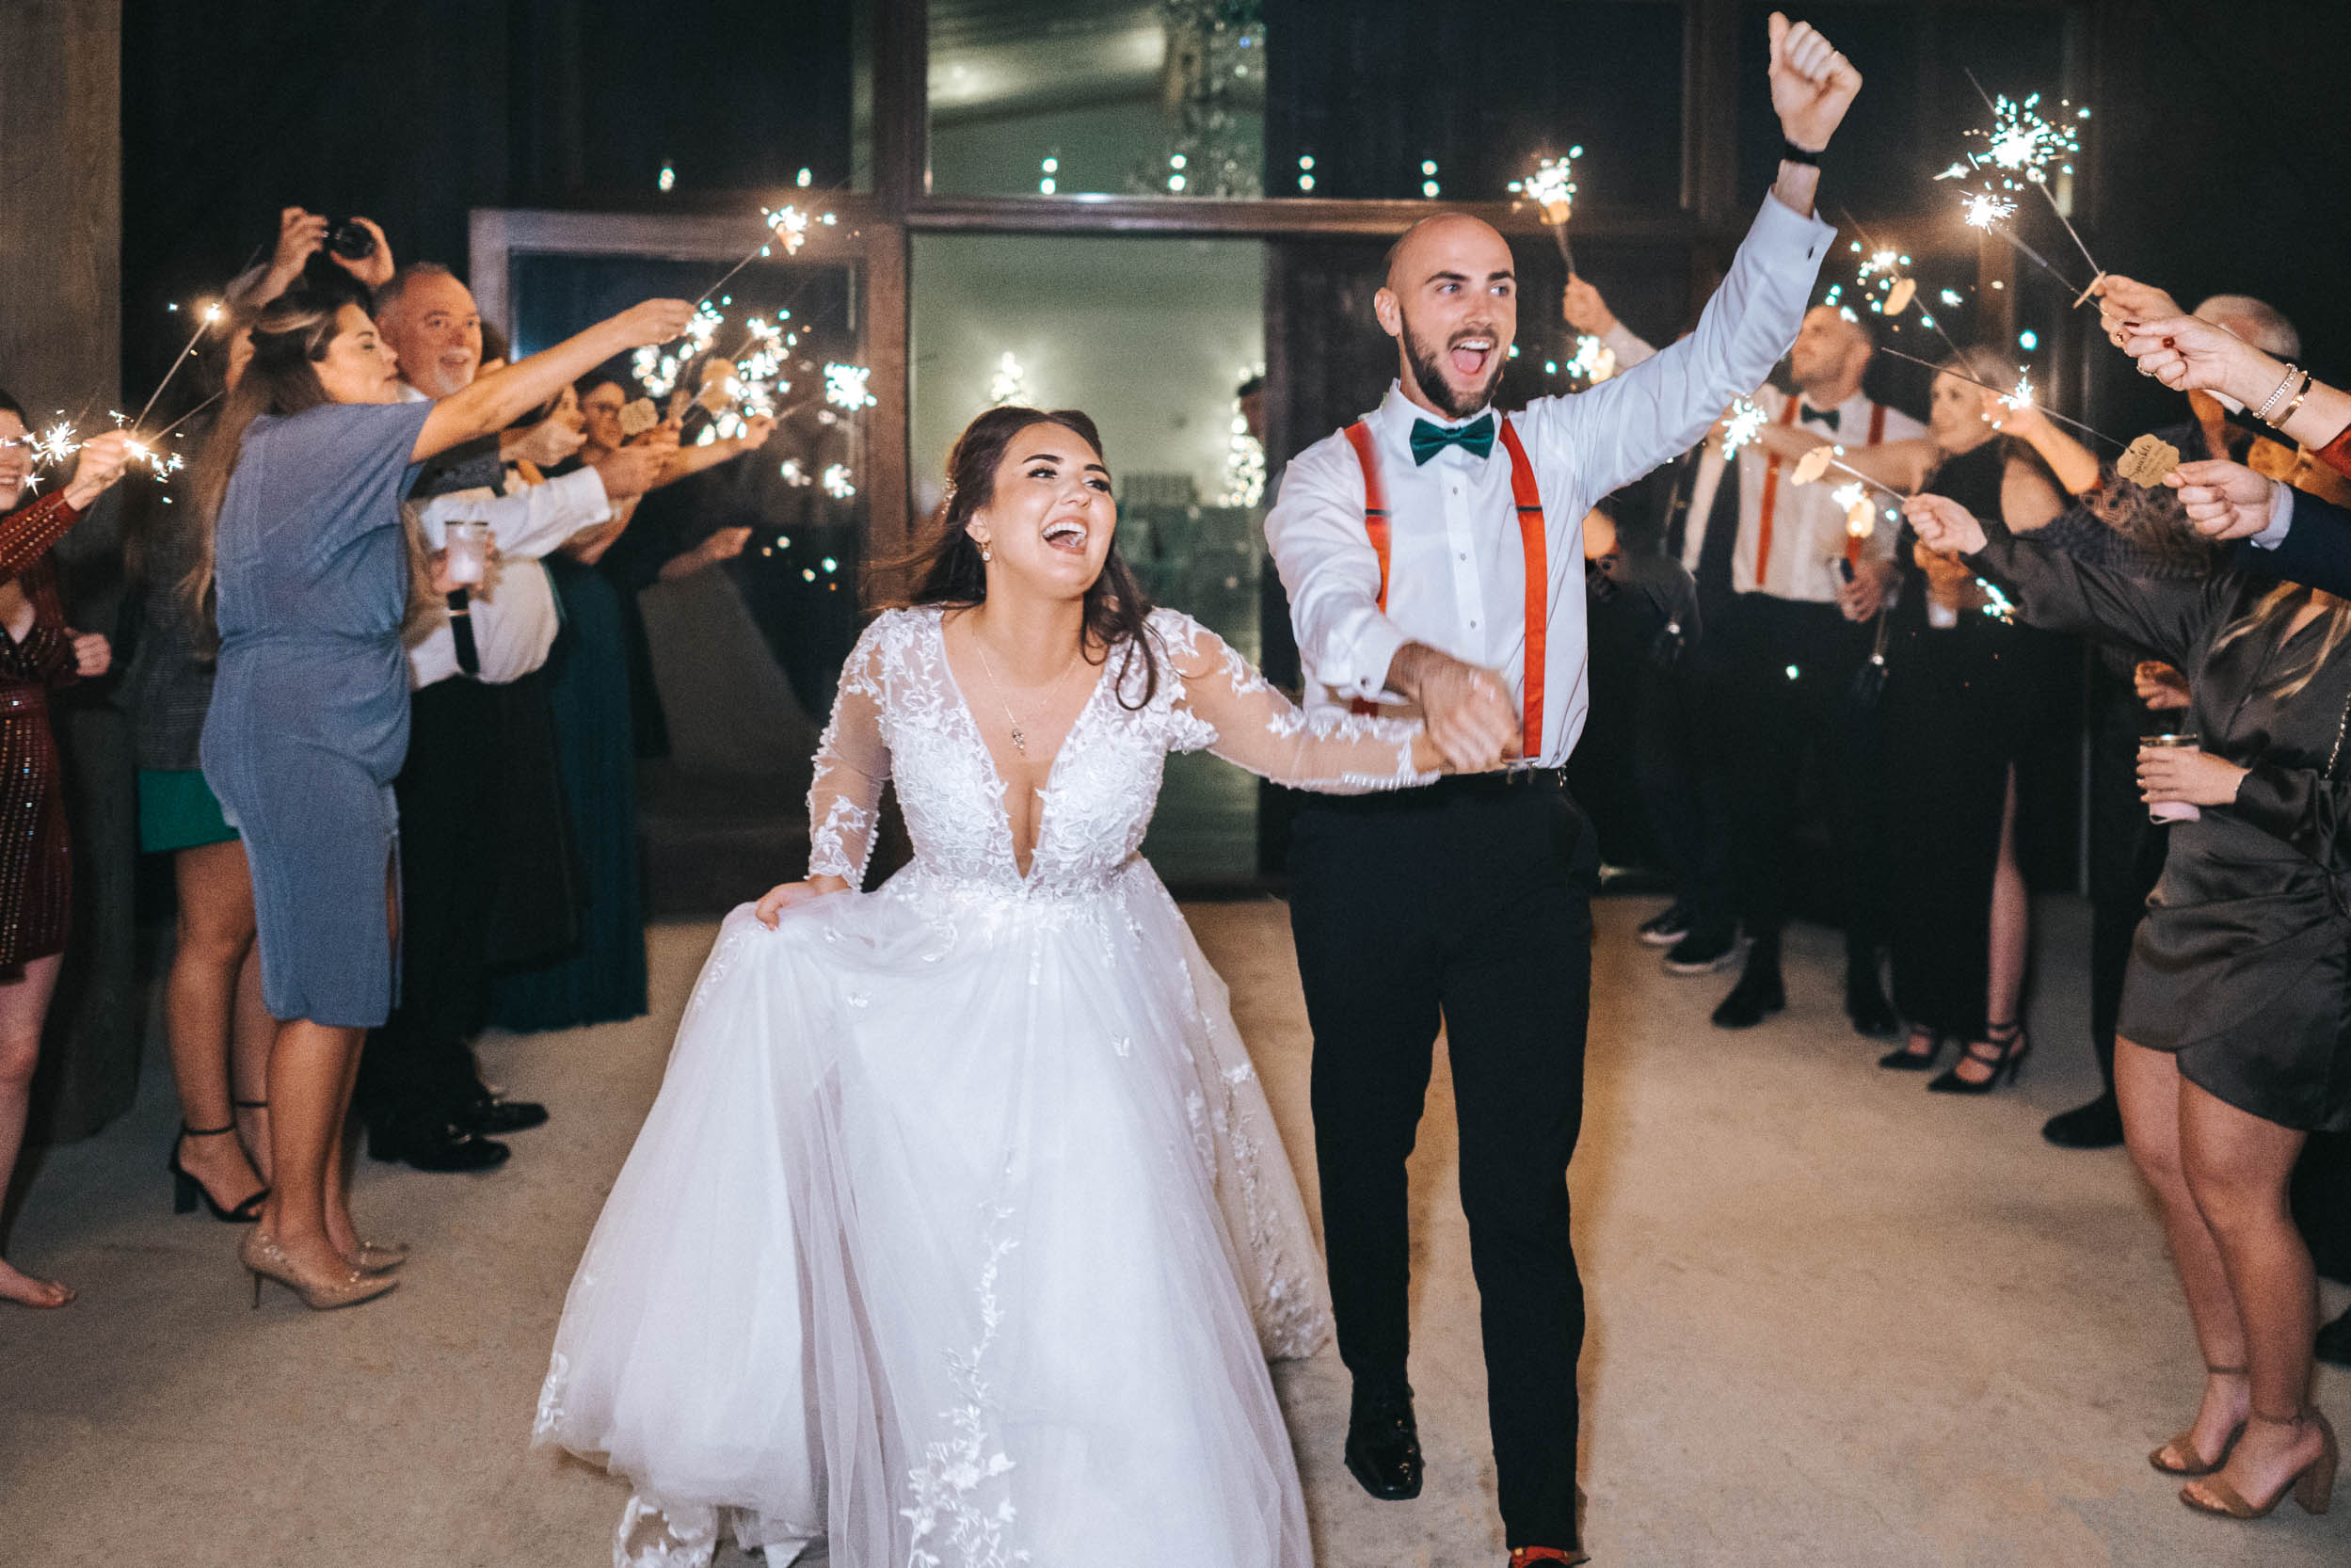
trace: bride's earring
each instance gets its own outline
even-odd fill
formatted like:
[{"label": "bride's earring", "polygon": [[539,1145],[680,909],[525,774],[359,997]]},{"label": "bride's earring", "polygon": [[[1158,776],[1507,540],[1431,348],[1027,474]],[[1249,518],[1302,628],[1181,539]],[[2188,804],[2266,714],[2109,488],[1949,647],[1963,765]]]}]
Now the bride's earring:
[{"label": "bride's earring", "polygon": [[983,564],[992,562],[993,556],[989,540],[984,537],[975,537]]}]

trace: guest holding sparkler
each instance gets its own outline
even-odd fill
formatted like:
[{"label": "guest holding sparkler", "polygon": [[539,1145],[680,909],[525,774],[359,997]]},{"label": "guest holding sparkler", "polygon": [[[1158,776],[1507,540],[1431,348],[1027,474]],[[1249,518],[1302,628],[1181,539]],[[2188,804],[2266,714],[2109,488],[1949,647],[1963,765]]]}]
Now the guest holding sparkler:
[{"label": "guest holding sparkler", "polygon": [[[613,521],[576,536],[544,562],[564,611],[565,626],[547,664],[563,780],[574,817],[584,883],[578,944],[557,958],[509,970],[492,984],[491,1018],[503,1027],[527,1032],[640,1016],[648,1005],[637,828],[636,774],[640,687],[659,720],[648,659],[632,680],[632,656],[643,638],[634,592],[654,578],[672,580],[738,555],[749,536],[748,528],[720,529],[691,549],[653,550],[607,572],[600,565],[616,545],[635,536],[636,500],[616,505]],[[665,421],[632,439],[620,427],[629,392],[620,381],[600,374],[584,377],[572,391],[587,437],[576,462],[602,462],[622,452],[659,451],[668,457],[657,485],[758,449],[775,422],[755,417],[740,437],[680,449],[677,423]]]},{"label": "guest holding sparkler", "polygon": [[[2197,583],[2147,581],[2072,558],[2039,540],[1981,522],[1950,497],[1915,496],[1904,509],[1927,548],[1954,552],[2016,596],[2023,618],[2051,629],[2114,634],[2153,649],[2188,675],[2200,746],[2143,749],[2138,775],[2147,802],[2178,812],[2161,883],[2137,935],[2123,999],[2116,1074],[2128,1146],[2155,1194],[2207,1373],[2195,1424],[2149,1456],[2159,1471],[2194,1478],[2180,1495],[2188,1507],[2249,1518],[2268,1512],[2290,1492],[2309,1512],[2326,1510],[2338,1459],[2334,1432],[2309,1401],[2316,1298],[2311,1255],[2288,1217],[2288,1177],[2310,1131],[2351,1127],[2351,982],[2341,880],[2351,869],[2351,846],[2339,831],[2351,799],[2340,752],[2351,695],[2351,601],[2226,570]],[[2159,334],[2131,334],[2124,346],[2176,371]]]},{"label": "guest holding sparkler", "polygon": [[[111,659],[106,638],[67,627],[48,551],[122,476],[132,456],[131,437],[110,430],[82,444],[72,481],[28,505],[16,505],[33,485],[36,442],[20,403],[0,392],[0,764],[10,783],[0,804],[0,1210],[21,1149],[42,1030],[70,927],[71,865],[60,763],[45,712],[47,690],[104,674]],[[65,1305],[75,1293],[61,1283],[34,1279],[0,1259],[0,1299],[44,1309]]]},{"label": "guest holding sparkler", "polygon": [[[601,522],[663,472],[664,453],[632,448],[544,484],[508,488],[503,452],[557,466],[584,441],[577,421],[542,420],[456,448],[429,463],[408,492],[426,548],[434,551],[469,523],[486,531],[488,556],[470,561],[467,587],[413,614],[404,634],[413,688],[410,748],[394,784],[402,829],[403,996],[362,1055],[354,1095],[373,1159],[439,1172],[493,1169],[509,1156],[499,1137],[544,1123],[544,1107],[495,1095],[480,1079],[469,1042],[487,1023],[491,969],[503,960],[537,961],[575,940],[574,859],[543,668],[561,625],[552,586],[540,558]],[[401,364],[401,398],[415,403],[456,395],[475,381],[487,341],[471,291],[445,267],[422,262],[403,268],[376,292],[375,321]]]},{"label": "guest holding sparkler", "polygon": [[[1872,646],[1867,631],[1895,577],[1890,529],[1856,535],[1832,485],[1794,485],[1791,465],[1824,443],[1846,447],[1847,464],[1863,464],[1869,447],[1916,439],[1925,427],[1861,390],[1874,346],[1865,326],[1834,305],[1808,310],[1786,360],[1796,392],[1765,386],[1753,397],[1761,415],[1742,440],[1726,440],[1722,425],[1683,458],[1670,508],[1665,546],[1694,574],[1707,633],[1699,654],[1719,754],[1705,765],[1739,788],[1717,787],[1725,805],[1738,913],[1751,940],[1741,979],[1713,1014],[1718,1028],[1751,1028],[1784,1006],[1779,943],[1788,906],[1786,854],[1807,751],[1829,786],[1847,952],[1847,1014],[1860,1032],[1890,1033],[1898,1022],[1884,995],[1879,969],[1882,899],[1875,846],[1875,744],[1866,723],[1858,723],[1847,696]],[[1588,281],[1574,280],[1564,303],[1572,325],[1601,338],[1628,368],[1655,351],[1623,328]],[[1736,959],[1731,933],[1720,917],[1697,917],[1666,960],[1675,972],[1706,973]]]},{"label": "guest holding sparkler", "polygon": [[[1890,616],[1883,707],[1886,797],[1936,831],[1885,833],[1894,1002],[1909,1026],[1906,1044],[1879,1059],[1882,1068],[1931,1069],[1946,1038],[1965,1042],[1959,1063],[1928,1082],[1935,1093],[1979,1095],[2018,1074],[2030,1047],[2020,1015],[2029,939],[2029,895],[2019,859],[2019,762],[2058,719],[2053,695],[2061,689],[2067,646],[2031,625],[2019,625],[1956,558],[1927,550],[1904,529],[1899,541],[1900,587]],[[2045,526],[2067,507],[2067,487],[2023,435],[2027,429],[2055,450],[2079,488],[2096,481],[2098,465],[2022,398],[2010,404],[1992,392],[2008,369],[1991,350],[1978,348],[1949,360],[1931,390],[1930,440],[1877,455],[1879,464],[1895,466],[1917,448],[1930,448],[1925,472],[1904,476],[1906,489],[1922,487],[2023,532]]]},{"label": "guest holding sparkler", "polygon": [[281,1280],[317,1309],[352,1304],[389,1290],[401,1250],[364,1245],[350,1222],[339,1143],[362,1036],[386,1017],[396,989],[396,822],[390,786],[408,748],[408,673],[399,634],[417,575],[397,503],[416,463],[504,427],[609,355],[678,335],[692,312],[682,301],[649,301],[437,403],[398,403],[396,362],[360,307],[298,291],[271,302],[254,323],[252,361],[228,400],[194,474],[193,498],[212,533],[192,591],[217,589],[220,667],[200,745],[206,777],[245,838],[255,890],[265,1004],[280,1023],[270,1064],[273,1188],[240,1256],[255,1276]]}]

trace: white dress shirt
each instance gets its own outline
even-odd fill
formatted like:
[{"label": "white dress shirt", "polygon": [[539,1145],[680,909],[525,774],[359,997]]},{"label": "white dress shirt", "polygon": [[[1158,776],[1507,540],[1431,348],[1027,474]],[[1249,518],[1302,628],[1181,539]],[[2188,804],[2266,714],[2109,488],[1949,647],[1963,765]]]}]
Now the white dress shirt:
[{"label": "white dress shirt", "polygon": [[[517,488],[503,496],[487,488],[449,492],[415,503],[419,528],[430,550],[444,548],[446,524],[455,520],[488,523],[501,559],[491,561],[484,582],[468,589],[470,622],[482,682],[506,684],[543,666],[561,624],[552,584],[539,560],[578,533],[610,519],[611,507],[600,475],[585,468],[558,479]],[[447,603],[438,599],[405,634],[412,691],[461,674]],[[404,382],[398,387],[403,402],[428,402],[427,395]]]},{"label": "white dress shirt", "polygon": [[[1834,564],[1845,557],[1848,529],[1845,508],[1831,499],[1835,491],[1857,481],[1833,469],[1820,482],[1800,487],[1792,484],[1793,461],[1783,459],[1775,491],[1772,548],[1768,572],[1759,584],[1755,563],[1761,541],[1762,501],[1768,457],[1755,442],[1739,449],[1739,532],[1732,562],[1732,587],[1738,593],[1763,592],[1795,601],[1834,603],[1843,581]],[[1712,511],[1728,466],[1716,440],[1709,440],[1698,458],[1687,508],[1682,565],[1696,572]],[[1838,415],[1835,429],[1801,418],[1808,402],[1798,410],[1797,424],[1851,449],[1869,444],[1874,401],[1858,392],[1832,410]],[[1890,560],[1900,525],[1882,515],[1888,504],[1883,491],[1864,487],[1879,510],[1877,524],[1862,548],[1865,559]],[[1623,365],[1641,363],[1656,350],[1620,324],[1602,338]],[[1887,405],[1879,440],[1891,442],[1926,436],[1925,424]],[[1789,394],[1767,385],[1751,394],[1769,424],[1784,418]]]},{"label": "white dress shirt", "polygon": [[[1390,515],[1391,573],[1385,614],[1379,609],[1380,567],[1365,528],[1365,485],[1355,451],[1340,431],[1294,457],[1264,529],[1287,598],[1308,683],[1308,705],[1342,705],[1356,696],[1387,702],[1399,716],[1416,716],[1417,708],[1384,692],[1385,676],[1398,648],[1413,641],[1503,674],[1519,702],[1525,641],[1525,562],[1506,449],[1498,439],[1485,458],[1450,445],[1416,467],[1408,441],[1416,419],[1449,428],[1471,422],[1432,419],[1393,385],[1370,424]],[[1544,718],[1539,765],[1560,766],[1579,737],[1589,707],[1582,520],[1595,501],[1697,442],[1733,398],[1759,385],[1794,339],[1834,229],[1768,198],[1693,334],[1585,392],[1537,399],[1511,418],[1527,452],[1543,502],[1548,596]]]},{"label": "white dress shirt", "polygon": [[[501,558],[490,563],[484,582],[469,589],[471,623],[482,681],[506,684],[543,665],[561,624],[551,580],[540,559],[581,531],[608,520],[612,510],[600,476],[593,469],[583,470],[502,497],[485,487],[435,496],[417,504],[420,528],[430,549],[442,549],[448,522],[479,521],[488,524]],[[461,673],[445,601],[437,600],[406,635],[412,689],[421,689]]]}]

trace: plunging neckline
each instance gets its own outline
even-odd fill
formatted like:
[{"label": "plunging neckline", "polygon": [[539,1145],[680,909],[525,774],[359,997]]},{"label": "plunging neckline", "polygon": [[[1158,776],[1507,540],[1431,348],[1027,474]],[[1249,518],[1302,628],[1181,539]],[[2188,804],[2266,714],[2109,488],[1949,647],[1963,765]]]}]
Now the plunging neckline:
[{"label": "plunging neckline", "polygon": [[1028,869],[1022,870],[1009,812],[1010,784],[987,744],[972,705],[953,669],[945,636],[946,610],[942,608],[933,620],[940,666],[973,744],[977,745],[998,785],[999,808],[997,815],[1006,856],[1017,882],[1028,887],[1034,873],[1038,854],[1046,838],[1060,763],[1093,711],[1110,677],[1112,662],[1107,653],[1101,669],[1047,766],[1045,782],[1036,788],[1040,802],[1035,838],[1032,845]]}]

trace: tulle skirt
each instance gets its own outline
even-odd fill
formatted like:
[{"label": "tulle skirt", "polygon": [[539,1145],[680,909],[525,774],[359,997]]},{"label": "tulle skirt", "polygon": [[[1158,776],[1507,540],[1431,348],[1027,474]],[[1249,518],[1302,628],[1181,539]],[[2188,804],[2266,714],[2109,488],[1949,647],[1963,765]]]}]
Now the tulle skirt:
[{"label": "tulle skirt", "polygon": [[741,907],[727,919],[683,1016],[664,1086],[600,1220],[566,1302],[534,1436],[603,1462],[636,1484],[623,1540],[637,1525],[680,1554],[726,1527],[779,1563],[819,1540],[840,1568],[1163,1562],[1192,1568],[1305,1568],[1312,1560],[1294,1463],[1265,1361],[1312,1353],[1329,1332],[1319,1265],[1295,1183],[1218,981],[1163,888],[1139,859],[1096,888],[1060,892],[946,881],[916,865],[875,894],[836,894],[787,911],[772,932]]}]

